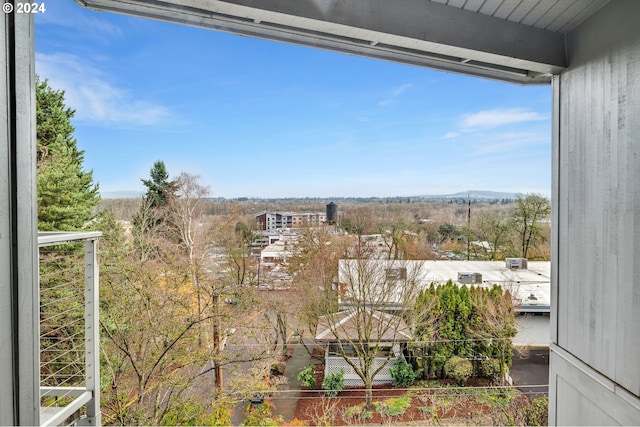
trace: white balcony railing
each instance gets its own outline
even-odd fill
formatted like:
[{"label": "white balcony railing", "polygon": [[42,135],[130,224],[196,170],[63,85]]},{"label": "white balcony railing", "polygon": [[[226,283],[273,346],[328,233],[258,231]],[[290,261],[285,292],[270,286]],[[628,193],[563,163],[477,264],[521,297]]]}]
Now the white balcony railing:
[{"label": "white balcony railing", "polygon": [[75,425],[92,425],[97,426],[101,425],[100,409],[99,342],[98,291],[99,287],[97,255],[97,242],[101,232],[76,232],[72,233],[46,232],[38,234],[39,260],[40,314],[39,329],[40,351],[40,424],[44,426]]}]

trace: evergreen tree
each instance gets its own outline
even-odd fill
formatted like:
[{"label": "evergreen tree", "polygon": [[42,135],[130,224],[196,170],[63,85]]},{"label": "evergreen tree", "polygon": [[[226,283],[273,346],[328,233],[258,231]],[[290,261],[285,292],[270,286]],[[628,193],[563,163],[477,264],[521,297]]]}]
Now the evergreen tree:
[{"label": "evergreen tree", "polygon": [[[511,364],[512,348],[511,340],[516,333],[513,303],[509,292],[496,285],[490,288],[458,286],[450,281],[445,284],[436,286],[432,285],[421,292],[417,298],[415,308],[415,338],[417,343],[413,345],[413,351],[426,378],[443,377],[446,362],[454,356],[472,359],[495,359],[499,363],[500,377]],[[476,371],[482,370],[480,364],[476,362]]]},{"label": "evergreen tree", "polygon": [[41,231],[63,230],[67,231],[81,229],[92,217],[99,200],[98,185],[93,183],[93,171],[83,171],[84,151],[78,150],[76,141],[73,136],[74,129],[70,122],[75,112],[64,105],[64,91],[58,91],[51,88],[46,81],[41,81],[36,76],[37,132],[37,174],[38,196],[38,226]]},{"label": "evergreen tree", "polygon": [[150,180],[141,179],[147,190],[145,197],[150,208],[155,208],[163,206],[167,203],[168,198],[173,191],[173,187],[172,182],[168,181],[169,175],[163,161],[158,160],[153,165],[150,171]]},{"label": "evergreen tree", "polygon": [[165,165],[163,161],[157,160],[153,165],[150,171],[150,179],[141,179],[147,190],[144,196],[139,210],[133,216],[133,226],[134,244],[139,250],[138,252],[145,258],[158,251],[155,231],[159,231],[159,226],[165,223],[165,220],[170,213],[167,208],[170,199],[175,198],[176,182],[168,180],[169,176]]}]

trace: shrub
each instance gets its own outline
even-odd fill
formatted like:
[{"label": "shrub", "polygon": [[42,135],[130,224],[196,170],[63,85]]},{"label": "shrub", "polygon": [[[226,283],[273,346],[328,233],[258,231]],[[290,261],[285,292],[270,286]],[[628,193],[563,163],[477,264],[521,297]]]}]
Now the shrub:
[{"label": "shrub", "polygon": [[221,426],[227,426],[231,424],[231,420],[233,408],[235,405],[229,398],[218,396],[218,398],[213,400],[213,406],[210,414],[204,415],[202,419],[196,421],[196,423],[191,425]]},{"label": "shrub", "polygon": [[416,409],[422,413],[425,414],[432,415],[435,413],[437,413],[437,408],[433,406],[420,406]]},{"label": "shrub", "polygon": [[360,421],[360,422],[369,420],[369,419],[373,418],[373,411],[365,409],[365,403],[348,408],[343,414],[343,417],[348,420],[348,424],[352,424],[352,423]]},{"label": "shrub", "polygon": [[406,361],[403,357],[398,357],[390,369],[390,374],[393,379],[393,386],[408,387],[413,385],[416,379],[419,375],[419,371],[414,370],[412,366],[408,363]]},{"label": "shrub", "polygon": [[364,409],[364,405],[355,405],[357,406],[352,406],[345,409],[343,415],[343,417],[348,419],[353,418],[360,414],[361,414]]},{"label": "shrub", "polygon": [[282,424],[283,426],[298,427],[304,427],[308,426],[307,422],[303,420],[300,420],[296,418],[294,418],[288,423]]},{"label": "shrub", "polygon": [[160,424],[164,426],[181,425],[196,425],[198,418],[203,411],[202,409],[202,405],[194,401],[179,404],[172,407],[161,420]]},{"label": "shrub", "polygon": [[463,385],[466,380],[472,375],[473,371],[473,367],[472,363],[468,360],[464,358],[456,356],[452,356],[445,364],[444,367],[445,375],[450,378],[455,379],[459,385]]},{"label": "shrub", "polygon": [[331,397],[336,397],[340,391],[344,390],[345,387],[344,382],[344,371],[343,369],[336,373],[326,375],[323,381],[322,386],[323,390],[325,390],[327,395]]},{"label": "shrub", "polygon": [[501,370],[500,361],[495,358],[488,358],[481,361],[480,367],[480,371],[481,375],[494,381],[494,382],[500,380]]},{"label": "shrub", "polygon": [[245,412],[245,417],[242,425],[247,426],[277,426],[281,425],[283,421],[282,416],[273,416],[272,411],[272,406],[270,402],[266,401],[264,403],[258,404],[249,404]]},{"label": "shrub", "polygon": [[309,366],[301,371],[297,376],[298,380],[303,387],[310,388],[314,388],[316,379],[313,373],[313,366]]},{"label": "shrub", "polygon": [[495,388],[496,389],[491,388],[489,389],[485,389],[477,394],[475,400],[480,403],[486,404],[492,407],[499,408],[505,408],[509,407],[514,399],[521,395],[519,391],[513,389]]},{"label": "shrub", "polygon": [[525,409],[523,412],[525,424],[529,426],[546,426],[548,422],[548,408],[549,402],[548,397],[544,396],[536,398],[532,402],[531,407]]},{"label": "shrub", "polygon": [[390,398],[383,401],[374,403],[377,411],[382,414],[390,416],[398,416],[404,414],[407,408],[411,407],[411,397],[400,397],[398,398]]},{"label": "shrub", "polygon": [[363,403],[358,405],[350,407],[345,410],[343,414],[343,418],[348,421],[348,424],[352,424],[359,421],[362,422],[371,419],[373,416],[373,412],[365,409],[365,404]]},{"label": "shrub", "polygon": [[372,418],[373,418],[373,412],[369,410],[365,410],[360,416],[360,419],[364,421],[368,420]]},{"label": "shrub", "polygon": [[277,364],[272,364],[270,370],[270,374],[273,376],[279,376],[284,374],[285,366],[283,363],[275,363]]}]

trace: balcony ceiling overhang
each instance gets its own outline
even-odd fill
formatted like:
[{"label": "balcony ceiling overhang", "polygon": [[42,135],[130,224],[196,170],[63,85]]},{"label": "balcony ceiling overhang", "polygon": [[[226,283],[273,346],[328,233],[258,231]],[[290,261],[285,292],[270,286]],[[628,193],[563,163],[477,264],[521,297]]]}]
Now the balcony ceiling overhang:
[{"label": "balcony ceiling overhang", "polygon": [[96,10],[120,13],[313,47],[351,54],[522,84],[549,84],[552,75],[562,72],[567,66],[564,36],[609,1],[607,0],[329,0],[76,0],[80,5]]}]

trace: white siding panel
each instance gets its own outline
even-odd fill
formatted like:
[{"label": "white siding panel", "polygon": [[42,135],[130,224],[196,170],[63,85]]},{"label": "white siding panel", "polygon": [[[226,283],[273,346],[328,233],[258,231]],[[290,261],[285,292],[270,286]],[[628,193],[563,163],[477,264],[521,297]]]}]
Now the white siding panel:
[{"label": "white siding panel", "polygon": [[534,25],[538,28],[549,29],[548,27],[564,14],[564,13],[574,1],[572,0],[559,0],[544,14],[540,18]]},{"label": "white siding panel", "polygon": [[536,4],[536,5],[527,15],[521,22],[526,25],[532,25],[537,27],[536,23],[558,2],[555,0],[542,0]]},{"label": "white siding panel", "polygon": [[637,324],[640,310],[640,99],[640,30],[636,18],[640,13],[640,2],[620,1],[601,10],[603,16],[586,22],[568,36],[569,70],[561,75],[559,160],[558,229],[559,248],[558,295],[558,345],[634,394],[640,397],[640,335]]},{"label": "white siding panel", "polygon": [[449,0],[447,3],[447,5],[454,7],[460,8],[464,8],[462,7],[465,6],[465,0]]},{"label": "white siding panel", "polygon": [[[563,33],[567,33],[571,31],[586,19],[605,5],[610,0],[592,0],[590,3],[586,0],[579,0],[573,5],[580,6],[581,10],[576,10],[574,14],[565,16],[564,23],[556,30]],[[559,24],[557,22],[553,24]]]},{"label": "white siding panel", "polygon": [[532,11],[536,4],[532,2],[521,2],[512,13],[509,19],[515,22],[520,22]]},{"label": "white siding panel", "polygon": [[482,6],[484,4],[485,0],[468,0],[466,4],[465,2],[464,9],[467,10],[474,12],[478,12]]},{"label": "white siding panel", "polygon": [[567,352],[551,344],[550,353],[550,425],[637,425],[640,418],[640,400]]},{"label": "white siding panel", "polygon": [[[577,3],[572,0],[560,0],[537,22],[536,26],[550,31],[555,31],[559,28],[572,16],[584,6],[584,3],[578,2]],[[573,6],[573,10],[569,9]]]},{"label": "white siding panel", "polygon": [[557,385],[558,391],[565,397],[564,406],[559,413],[557,425],[594,426],[617,425],[618,423],[595,404],[584,396],[583,394],[569,383],[558,377]]},{"label": "white siding panel", "polygon": [[480,13],[489,15],[493,16],[493,15],[499,7],[501,3],[500,1],[492,0],[488,0],[487,2],[483,4],[479,11]]},{"label": "white siding panel", "polygon": [[507,19],[513,13],[517,6],[521,3],[520,0],[505,0],[496,11],[493,16],[499,18],[503,19]]},{"label": "white siding panel", "polygon": [[626,285],[619,287],[617,297],[617,324],[623,326],[616,329],[617,351],[625,356],[616,362],[616,377],[632,377],[621,384],[640,397],[640,331],[638,327],[638,316],[640,309],[640,137],[640,33],[634,46],[621,46],[618,58],[619,81],[625,84],[618,87],[618,139],[624,142],[624,163],[620,165],[620,169],[624,168],[626,194],[624,206],[625,227],[622,231],[625,237],[623,241],[625,256],[619,259],[618,270],[624,272],[623,280]]}]

